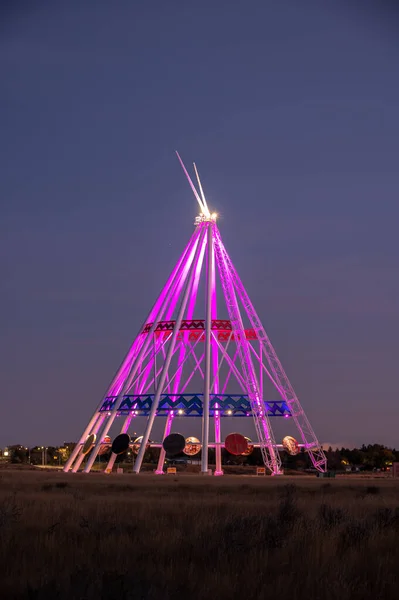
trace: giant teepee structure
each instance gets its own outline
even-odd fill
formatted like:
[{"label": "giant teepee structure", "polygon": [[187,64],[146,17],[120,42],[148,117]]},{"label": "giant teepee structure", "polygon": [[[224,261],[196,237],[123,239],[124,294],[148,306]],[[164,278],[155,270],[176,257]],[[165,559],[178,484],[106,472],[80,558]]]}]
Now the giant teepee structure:
[{"label": "giant teepee structure", "polygon": [[[280,416],[295,429],[301,447],[308,453],[315,468],[320,471],[326,471],[326,457],[236,270],[223,244],[217,224],[217,215],[210,212],[195,164],[194,168],[198,185],[198,191],[179,156],[177,155],[199,206],[200,214],[196,219],[194,232],[105,394],[101,400],[63,470],[76,472],[84,461],[84,472],[90,471],[97,456],[110,442],[109,434],[112,427],[117,430],[107,468],[108,473],[112,468],[118,452],[125,450],[131,445],[129,429],[136,418],[147,417],[140,444],[136,446],[137,456],[132,471],[139,474],[146,449],[150,444],[161,448],[156,474],[163,472],[167,444],[151,442],[154,421],[162,419],[164,429],[163,440],[174,438],[171,433],[175,423],[184,417],[199,417],[202,421],[201,445],[202,449],[201,472],[208,473],[208,448],[215,448],[216,467],[215,475],[222,474],[222,439],[221,424],[224,417],[252,417],[256,434],[255,445],[260,448],[265,466],[274,475],[282,474],[281,457],[271,425]],[[265,399],[267,386],[273,390],[275,400]]]}]

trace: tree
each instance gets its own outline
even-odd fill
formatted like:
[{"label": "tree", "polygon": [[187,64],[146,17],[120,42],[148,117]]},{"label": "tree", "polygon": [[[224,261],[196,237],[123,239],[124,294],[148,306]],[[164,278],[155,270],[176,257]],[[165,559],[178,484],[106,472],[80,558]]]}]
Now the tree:
[{"label": "tree", "polygon": [[19,464],[28,462],[27,461],[27,456],[26,449],[24,446],[20,445],[14,445],[8,447],[10,454],[10,462],[14,464]]}]

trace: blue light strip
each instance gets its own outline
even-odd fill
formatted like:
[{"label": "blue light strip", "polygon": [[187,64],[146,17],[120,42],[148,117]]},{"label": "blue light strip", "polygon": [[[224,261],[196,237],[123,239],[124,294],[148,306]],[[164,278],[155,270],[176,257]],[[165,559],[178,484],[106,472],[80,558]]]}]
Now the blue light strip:
[{"label": "blue light strip", "polygon": [[[203,394],[163,394],[160,399],[157,416],[167,416],[172,410],[179,415],[187,417],[202,417],[202,408]],[[218,405],[217,409],[222,417],[242,417],[251,416],[251,409],[249,400],[247,395],[237,394],[210,394],[210,416],[214,416],[215,405]],[[152,393],[147,395],[128,395],[124,397],[117,413],[121,415],[135,414],[138,416],[148,416],[150,411],[154,396]],[[291,415],[288,405],[283,401],[265,401],[269,416],[291,417]],[[106,412],[112,410],[116,399],[115,395],[106,398],[99,412]]]}]

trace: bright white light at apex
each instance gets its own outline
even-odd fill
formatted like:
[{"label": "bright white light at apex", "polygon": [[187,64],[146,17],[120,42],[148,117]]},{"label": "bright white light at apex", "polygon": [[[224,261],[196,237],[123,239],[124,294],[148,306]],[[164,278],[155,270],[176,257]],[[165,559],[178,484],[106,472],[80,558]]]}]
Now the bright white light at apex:
[{"label": "bright white light at apex", "polygon": [[198,225],[201,223],[206,222],[216,222],[218,215],[217,213],[206,213],[202,212],[197,216],[195,220],[195,224]]}]

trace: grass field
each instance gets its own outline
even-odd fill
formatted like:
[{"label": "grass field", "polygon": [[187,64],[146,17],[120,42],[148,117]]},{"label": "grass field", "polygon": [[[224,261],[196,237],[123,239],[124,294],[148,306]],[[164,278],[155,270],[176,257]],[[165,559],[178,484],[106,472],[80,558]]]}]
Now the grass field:
[{"label": "grass field", "polygon": [[158,477],[151,475],[78,475],[29,471],[7,471],[0,474],[0,597],[5,600],[20,599],[38,600],[127,599],[170,600],[184,596],[190,600],[231,599],[257,600],[267,597],[283,600],[362,600],[397,599],[399,594],[399,481],[348,479],[327,481],[314,478],[265,478],[228,476],[219,478],[183,475]]}]

